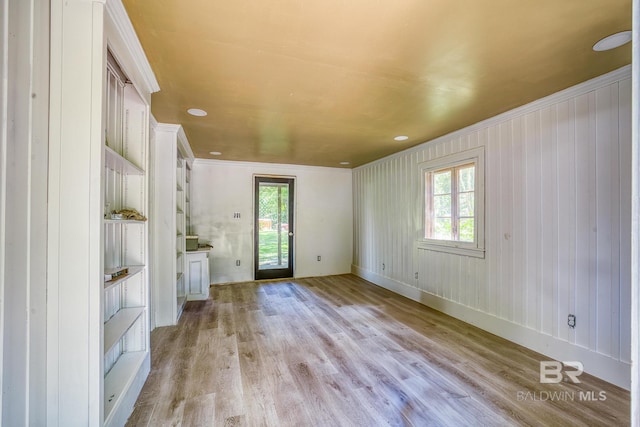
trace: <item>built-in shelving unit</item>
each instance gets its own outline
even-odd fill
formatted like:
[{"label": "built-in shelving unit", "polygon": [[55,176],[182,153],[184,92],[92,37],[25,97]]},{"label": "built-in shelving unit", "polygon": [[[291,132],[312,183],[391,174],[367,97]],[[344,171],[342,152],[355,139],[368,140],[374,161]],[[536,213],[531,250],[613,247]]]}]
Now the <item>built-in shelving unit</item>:
[{"label": "built-in shelving unit", "polygon": [[192,235],[191,224],[191,202],[190,198],[191,192],[191,162],[185,162],[185,187],[184,192],[185,202],[185,206],[184,210],[185,214],[185,225],[186,235]]},{"label": "built-in shelving unit", "polygon": [[185,194],[184,190],[185,178],[185,159],[176,146],[176,228],[177,232],[176,243],[176,271],[179,275],[176,284],[176,297],[177,317],[180,317],[187,299],[186,296],[186,287],[184,274],[186,261],[184,255],[186,249],[185,244],[186,226],[184,206],[185,208]]},{"label": "built-in shelving unit", "polygon": [[181,126],[170,124],[155,124],[154,129],[154,137],[152,141],[153,175],[153,200],[152,215],[154,219],[153,233],[154,243],[153,248],[155,311],[155,326],[163,326],[177,324],[187,300],[188,289],[185,277],[186,259],[186,249],[185,240],[188,233],[189,193],[189,185],[187,181],[193,156],[192,152]]},{"label": "built-in shelving unit", "polygon": [[148,221],[114,218],[114,212],[124,209],[133,209],[145,216],[148,210],[147,172],[148,156],[148,107],[114,59],[109,54],[106,76],[106,109],[104,152],[104,249],[103,264],[105,271],[113,269],[127,269],[126,274],[115,279],[103,281],[103,294],[104,323],[102,327],[104,366],[104,426],[117,425],[127,418],[149,368],[149,287],[147,266],[148,262]]},{"label": "built-in shelving unit", "polygon": [[[46,320],[46,328],[27,340],[17,328],[14,335],[22,342],[13,351],[28,346],[33,354],[46,356],[46,366],[35,360],[21,360],[19,366],[34,365],[36,375],[19,390],[7,383],[3,393],[20,395],[36,403],[29,411],[17,410],[12,412],[27,414],[21,424],[68,426],[125,426],[150,370],[149,326],[150,322],[149,288],[151,273],[149,237],[152,218],[149,207],[151,177],[149,149],[151,97],[160,88],[121,0],[52,2],[37,13],[41,18],[30,23],[41,28],[41,37],[34,46],[51,57],[51,62],[35,61],[47,76],[46,83],[32,78],[37,104],[45,108],[51,127],[41,135],[48,180],[33,187],[37,196],[46,195],[45,211],[34,205],[39,217],[46,217],[47,228],[33,235],[27,242],[38,241],[35,259],[46,255],[46,268],[36,276],[46,275],[46,293],[26,299],[34,310],[29,316],[37,319],[24,327],[39,330],[40,319]],[[109,213],[128,207],[147,217],[146,221],[117,219]],[[32,166],[41,169],[43,153],[35,151]],[[31,196],[21,194],[19,199],[29,201]],[[37,302],[45,298],[46,310]],[[46,403],[39,398],[46,394]]]}]

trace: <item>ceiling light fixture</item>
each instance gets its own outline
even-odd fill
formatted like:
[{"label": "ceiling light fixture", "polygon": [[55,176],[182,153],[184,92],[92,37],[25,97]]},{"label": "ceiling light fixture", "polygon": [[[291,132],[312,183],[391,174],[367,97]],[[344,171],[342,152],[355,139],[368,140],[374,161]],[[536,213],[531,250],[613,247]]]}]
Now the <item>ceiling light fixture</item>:
[{"label": "ceiling light fixture", "polygon": [[403,135],[398,136],[394,137],[394,140],[399,141],[403,141],[408,139],[410,137]]},{"label": "ceiling light fixture", "polygon": [[348,165],[351,163],[347,161],[343,161],[339,163],[341,164],[339,165]]},{"label": "ceiling light fixture", "polygon": [[605,51],[617,48],[631,41],[632,39],[632,31],[623,31],[608,36],[595,43],[593,47],[593,51]]},{"label": "ceiling light fixture", "polygon": [[219,156],[223,153],[216,151],[212,151],[208,153],[211,155],[215,156]]},{"label": "ceiling light fixture", "polygon": [[191,108],[187,110],[187,113],[194,116],[201,117],[207,116],[208,113],[205,111],[201,109],[195,108]]}]

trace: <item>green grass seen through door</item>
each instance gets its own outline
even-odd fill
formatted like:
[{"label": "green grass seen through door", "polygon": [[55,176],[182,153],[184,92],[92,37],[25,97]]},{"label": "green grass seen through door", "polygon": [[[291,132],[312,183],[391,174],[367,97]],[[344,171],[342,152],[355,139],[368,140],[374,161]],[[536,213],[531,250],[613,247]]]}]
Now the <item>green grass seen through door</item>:
[{"label": "green grass seen through door", "polygon": [[[278,258],[278,234],[276,230],[261,230],[259,233],[259,265],[268,264],[277,264]],[[286,232],[281,233],[282,262],[286,263],[288,259],[288,236]]]}]

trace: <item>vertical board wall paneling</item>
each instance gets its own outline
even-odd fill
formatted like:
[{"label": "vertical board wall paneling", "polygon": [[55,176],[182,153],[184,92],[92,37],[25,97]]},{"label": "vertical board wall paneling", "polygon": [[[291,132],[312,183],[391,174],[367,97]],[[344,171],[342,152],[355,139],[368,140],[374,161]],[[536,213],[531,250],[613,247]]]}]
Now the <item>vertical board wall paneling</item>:
[{"label": "vertical board wall paneling", "polygon": [[[630,78],[623,76],[600,85],[518,113],[445,137],[354,170],[354,267],[420,290],[430,295],[513,324],[547,337],[595,352],[608,359],[629,363],[630,331],[629,236],[630,218]],[[478,146],[486,147],[486,181],[485,259],[473,258],[414,248],[423,218],[419,163]],[[567,326],[567,314],[576,314],[577,325],[574,330]]]},{"label": "vertical board wall paneling", "polygon": [[[631,235],[623,224],[631,224],[631,180],[621,179],[619,192],[620,196],[620,258],[619,262],[620,274],[620,284],[631,283],[631,270],[625,266],[631,266]],[[621,177],[632,176],[632,162],[631,158],[632,148],[631,128],[620,124],[620,148],[619,153]],[[631,123],[631,79],[619,82],[619,123]],[[620,314],[619,319],[621,332],[631,326],[631,286],[621,286],[618,301],[620,305]],[[619,349],[620,353],[620,360],[630,363],[631,359],[631,331],[629,330],[625,333],[621,333]]]},{"label": "vertical board wall paneling", "polygon": [[513,195],[513,166],[511,161],[512,153],[512,122],[504,122],[499,127],[499,140],[500,148],[498,152],[500,155],[500,185],[501,189],[499,203],[502,208],[500,210],[500,232],[501,236],[500,265],[501,270],[497,275],[501,277],[498,304],[500,317],[508,319],[513,319],[513,313],[512,294],[514,290],[513,273],[514,261],[513,263],[514,251],[512,238],[516,231],[513,225],[512,217]]},{"label": "vertical board wall paneling", "polygon": [[539,143],[538,131],[539,127],[538,117],[536,113],[530,113],[524,116],[524,129],[523,142],[525,154],[525,160],[523,164],[523,171],[525,184],[524,189],[525,230],[524,241],[524,256],[526,260],[525,275],[525,290],[523,296],[523,302],[525,306],[525,315],[524,326],[536,330],[539,322],[539,300],[537,296],[537,290],[540,279],[540,253],[538,249],[539,241],[538,237],[541,233],[541,218],[539,214],[540,181],[538,172],[540,168]]},{"label": "vertical board wall paneling", "polygon": [[[590,194],[588,190],[591,173],[591,159],[589,129],[589,94],[575,97],[575,135],[576,139],[575,150],[575,174],[576,188],[575,192],[576,204],[576,216],[575,220],[576,236],[575,244],[576,250],[575,257],[576,261],[575,270],[576,277],[575,288],[575,313],[581,324],[589,325],[588,309],[589,303],[590,273],[589,269],[591,229],[590,222]],[[588,347],[589,339],[589,328],[577,327],[574,336],[576,346]]]},{"label": "vertical board wall paneling", "polygon": [[586,345],[589,348],[595,350],[597,345],[597,319],[596,315],[597,311],[596,301],[597,283],[597,262],[592,261],[598,259],[597,244],[597,181],[596,177],[598,176],[596,146],[596,118],[597,114],[596,105],[596,96],[595,92],[589,92],[589,119],[588,126],[589,128],[587,136],[589,143],[588,149],[589,153],[588,185],[586,189],[589,195],[589,248],[588,267],[589,271],[588,280],[589,285],[588,290],[588,310],[585,314],[589,325],[589,336]]},{"label": "vertical board wall paneling", "polygon": [[[596,310],[593,317],[595,326],[596,351],[610,355],[611,345],[611,338],[610,334],[611,322],[610,303],[611,299],[611,259],[612,245],[611,238],[614,219],[611,203],[612,171],[612,158],[618,158],[613,152],[615,148],[611,143],[612,123],[612,112],[611,87],[606,87],[596,91],[596,108],[598,112],[595,117],[596,121],[596,174],[598,178],[596,183],[597,219],[596,229],[597,249],[597,280],[595,300]],[[617,127],[617,119],[614,127]]]},{"label": "vertical board wall paneling", "polygon": [[524,311],[527,304],[521,297],[525,294],[524,289],[525,278],[524,274],[525,266],[524,251],[523,249],[525,241],[524,236],[526,228],[524,218],[524,184],[522,170],[518,165],[523,165],[525,160],[523,156],[524,151],[523,144],[523,121],[522,117],[516,117],[513,121],[511,132],[512,152],[512,197],[512,235],[511,240],[513,247],[522,249],[514,253],[512,277],[513,289],[511,297],[511,302],[514,314],[513,321],[520,325],[524,324]]},{"label": "vertical board wall paneling", "polygon": [[[488,219],[487,228],[485,232],[486,239],[485,243],[488,267],[487,272],[487,280],[485,287],[487,298],[486,312],[492,315],[496,315],[497,311],[496,299],[498,294],[497,290],[499,279],[496,273],[498,271],[499,263],[497,256],[491,257],[491,254],[497,254],[500,234],[499,223],[500,218],[498,214],[492,214],[491,209],[498,204],[498,194],[500,182],[499,177],[499,150],[491,148],[498,144],[498,137],[495,127],[489,127],[487,136],[487,175],[484,179],[487,181],[485,193],[487,201],[487,213],[484,217]],[[488,171],[496,171],[496,173],[489,173]]]},{"label": "vertical board wall paneling", "polygon": [[559,313],[556,327],[558,331],[558,338],[569,341],[569,328],[564,327],[568,314],[572,312],[569,306],[569,294],[573,284],[571,277],[572,267],[571,230],[575,214],[573,207],[575,203],[575,198],[572,186],[572,173],[574,165],[573,158],[573,139],[569,133],[571,120],[569,116],[569,102],[563,102],[557,105],[556,113],[558,121],[557,134],[557,141],[565,141],[556,145],[558,164],[558,189],[556,202],[557,206],[557,213],[556,218],[558,233],[557,239],[558,251],[558,271],[557,276],[559,284],[566,284],[566,286],[558,286],[557,303]]}]

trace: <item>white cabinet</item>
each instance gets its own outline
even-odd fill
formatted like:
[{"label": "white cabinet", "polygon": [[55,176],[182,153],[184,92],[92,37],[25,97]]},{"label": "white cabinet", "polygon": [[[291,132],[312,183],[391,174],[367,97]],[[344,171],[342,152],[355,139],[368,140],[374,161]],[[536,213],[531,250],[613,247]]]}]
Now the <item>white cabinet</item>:
[{"label": "white cabinet", "polygon": [[[147,232],[148,226],[145,215],[148,209],[147,179],[148,149],[148,106],[128,80],[115,60],[109,57],[106,75],[106,108],[104,156],[104,240],[103,264],[105,272],[102,289],[103,313],[104,419],[104,425],[120,425],[128,416],[150,368],[149,346],[148,279]],[[140,214],[135,219],[114,213],[123,209],[131,210]],[[115,270],[126,271],[126,274],[110,280],[106,273]]]},{"label": "white cabinet", "polygon": [[185,275],[187,290],[187,300],[206,300],[209,295],[209,287],[210,283],[209,270],[209,250],[199,250],[195,251],[188,251],[186,254],[186,266]]},{"label": "white cabinet", "polygon": [[152,232],[153,286],[154,326],[175,325],[179,319],[187,299],[187,291],[185,275],[185,240],[187,233],[187,217],[189,210],[188,181],[187,183],[188,169],[193,159],[193,154],[183,130],[179,125],[156,123],[153,127],[154,131],[151,154],[153,166],[152,171],[152,182],[153,202],[151,214]]}]

